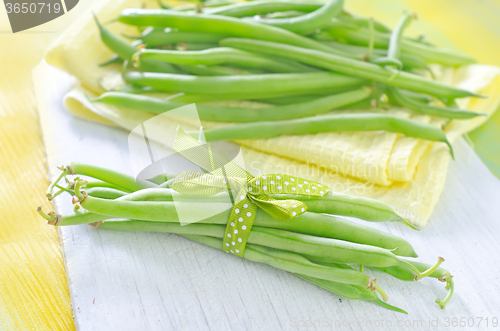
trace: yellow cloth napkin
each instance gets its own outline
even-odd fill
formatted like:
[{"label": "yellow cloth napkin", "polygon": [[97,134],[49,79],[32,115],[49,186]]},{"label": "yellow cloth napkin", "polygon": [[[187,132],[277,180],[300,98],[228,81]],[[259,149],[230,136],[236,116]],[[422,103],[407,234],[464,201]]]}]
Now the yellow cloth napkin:
[{"label": "yellow cloth napkin", "polygon": [[[331,186],[335,191],[374,198],[388,203],[401,215],[418,226],[425,226],[442,191],[450,158],[446,145],[406,137],[400,134],[383,132],[344,132],[299,136],[285,136],[263,140],[247,140],[238,142],[243,148],[245,158],[252,167],[255,174],[280,172],[316,180]],[[68,110],[77,116],[107,124],[114,124],[129,130],[155,115],[125,109],[89,103],[85,97],[103,93],[102,85],[117,85],[122,84],[118,67],[97,67],[99,63],[107,61],[113,54],[101,43],[95,23],[90,16],[84,16],[52,45],[46,56],[47,62],[77,77],[82,85],[66,96],[65,104]],[[480,65],[469,65],[455,70],[434,65],[433,69],[439,81],[489,95],[489,99],[467,98],[459,100],[460,106],[478,112],[492,114],[500,103],[500,69],[494,66]],[[446,132],[451,141],[483,123],[487,118],[481,117],[466,121],[454,121],[448,124],[444,119],[415,114],[405,109],[393,108],[388,112],[439,126],[447,124]],[[120,0],[104,4],[97,12],[100,20],[104,22],[115,18],[123,8],[144,6],[153,8],[157,6],[156,1]],[[130,27],[117,23],[108,26],[116,33],[121,32],[130,33]],[[245,102],[245,106],[264,107],[261,103]],[[207,128],[222,125],[217,123],[204,123]],[[237,106],[240,102],[231,102]]]}]

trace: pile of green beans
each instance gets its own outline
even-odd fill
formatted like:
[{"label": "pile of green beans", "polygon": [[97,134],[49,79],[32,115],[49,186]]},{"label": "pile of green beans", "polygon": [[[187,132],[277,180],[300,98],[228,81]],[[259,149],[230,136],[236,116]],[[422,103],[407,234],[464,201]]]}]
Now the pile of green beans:
[{"label": "pile of green beans", "polygon": [[[424,71],[433,75],[429,65],[435,63],[451,66],[470,64],[474,60],[459,52],[433,46],[418,39],[405,37],[404,30],[414,15],[404,14],[393,30],[380,22],[348,13],[343,8],[344,0],[329,0],[323,5],[297,1],[271,1],[259,0],[239,3],[224,2],[160,9],[144,9],[130,8],[123,10],[117,19],[120,23],[139,27],[142,32],[132,43],[114,35],[97,21],[103,43],[116,54],[102,66],[124,62],[123,79],[126,84],[119,94],[105,93],[95,100],[110,105],[157,113],[161,113],[189,103],[196,103],[201,120],[231,123],[235,125],[208,131],[209,140],[265,139],[282,135],[301,135],[340,131],[361,131],[384,130],[431,141],[443,142],[449,145],[442,128],[437,128],[406,118],[384,115],[373,109],[379,107],[386,108],[384,102],[406,108],[411,112],[456,120],[467,120],[484,114],[456,108],[455,98],[484,97],[469,91],[438,82],[425,76]],[[225,100],[251,100],[277,105],[260,109],[213,106],[204,103]],[[138,95],[148,91],[163,92],[177,94],[172,99],[164,100]],[[339,110],[365,109],[366,113],[342,115]],[[363,87],[372,88],[375,84],[378,90],[367,96]],[[334,110],[337,114],[324,114]]]},{"label": "pile of green beans", "polygon": [[[416,254],[411,244],[402,238],[337,216],[355,217],[370,222],[396,221],[406,222],[388,206],[378,201],[329,192],[324,197],[314,197],[290,195],[271,195],[277,199],[299,199],[307,205],[309,211],[288,221],[280,221],[259,208],[246,246],[244,258],[251,261],[266,264],[295,274],[299,277],[346,298],[371,301],[385,308],[404,313],[405,311],[386,303],[387,295],[372,277],[365,273],[369,268],[377,269],[404,281],[416,281],[426,277],[436,278],[446,283],[449,291],[445,299],[437,301],[443,309],[453,294],[453,283],[451,274],[440,266],[444,260],[440,257],[435,265],[419,263],[404,257],[415,258]],[[59,226],[87,224],[107,230],[173,233],[220,250],[231,206],[222,212],[209,212],[230,200],[227,192],[211,196],[184,195],[168,188],[176,174],[160,174],[148,180],[157,187],[146,188],[136,183],[133,177],[113,170],[82,163],[72,163],[61,168],[61,175],[48,187],[47,196],[50,201],[63,193],[69,193],[75,206],[75,213],[63,215],[54,212],[46,213],[39,207],[37,212],[51,224]],[[176,210],[176,204],[184,204],[193,210],[193,218],[203,220],[181,226]],[[358,270],[349,265],[360,265]],[[68,186],[61,183],[64,178]],[[79,176],[85,176],[88,180],[84,180]]]}]

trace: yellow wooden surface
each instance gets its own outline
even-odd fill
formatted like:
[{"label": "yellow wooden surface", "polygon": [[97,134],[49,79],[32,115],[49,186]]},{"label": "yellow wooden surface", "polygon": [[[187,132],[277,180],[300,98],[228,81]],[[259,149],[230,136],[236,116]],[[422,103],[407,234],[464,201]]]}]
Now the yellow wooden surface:
[{"label": "yellow wooden surface", "polygon": [[[54,21],[33,29],[36,33],[25,33],[11,34],[5,11],[0,9],[0,42],[2,46],[0,53],[0,296],[0,330],[74,330],[67,286],[59,243],[55,229],[47,225],[35,214],[35,209],[44,199],[44,191],[47,185],[47,170],[45,164],[45,154],[41,137],[31,81],[31,70],[42,58],[44,48],[57,37],[58,33],[96,0],[82,0],[74,10]],[[500,65],[500,25],[497,18],[500,14],[500,2],[493,0],[474,1],[468,0],[345,0],[349,9],[363,15],[372,15],[392,26],[403,11],[409,9],[417,13],[420,18],[409,33],[424,32],[432,42],[461,49],[473,55],[482,63]],[[472,133],[483,145],[475,148],[488,149],[489,134]],[[490,126],[500,122],[500,115],[498,111]]]}]

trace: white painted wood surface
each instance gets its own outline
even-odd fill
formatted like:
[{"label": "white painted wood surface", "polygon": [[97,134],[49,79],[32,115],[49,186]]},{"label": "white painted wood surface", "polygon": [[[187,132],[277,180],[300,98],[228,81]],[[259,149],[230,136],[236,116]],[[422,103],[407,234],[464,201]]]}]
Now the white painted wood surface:
[{"label": "white painted wood surface", "polygon": [[[470,329],[500,329],[499,241],[500,231],[500,181],[494,177],[462,139],[455,145],[456,159],[451,165],[443,194],[427,227],[418,232],[398,224],[374,224],[374,226],[408,239],[420,255],[419,261],[434,262],[438,254],[446,258],[445,267],[455,275],[455,295],[445,310],[440,310],[433,300],[446,296],[444,284],[432,279],[425,279],[417,283],[405,283],[378,272],[370,272],[388,292],[389,302],[408,311],[409,315],[398,314],[371,303],[343,299],[287,273],[265,265],[249,262],[173,235],[165,234],[116,232],[96,229],[85,225],[59,228],[76,323],[79,330],[321,330],[333,329],[358,330],[390,329],[461,330],[460,322],[469,323]],[[43,64],[35,69],[34,76],[44,78],[35,85],[51,178],[56,175],[56,166],[73,161],[83,161],[130,172],[127,144],[127,132],[78,119],[63,110],[62,97],[74,81],[65,74]],[[60,197],[57,202],[57,211],[70,211],[69,199]]]}]

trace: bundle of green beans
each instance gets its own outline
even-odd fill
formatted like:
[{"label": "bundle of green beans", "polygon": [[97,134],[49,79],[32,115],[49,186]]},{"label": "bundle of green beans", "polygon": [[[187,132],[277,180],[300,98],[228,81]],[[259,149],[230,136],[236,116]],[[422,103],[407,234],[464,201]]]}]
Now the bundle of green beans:
[{"label": "bundle of green beans", "polygon": [[[103,94],[94,101],[109,105],[159,113],[196,101],[201,120],[235,123],[231,126],[208,131],[206,140],[226,140],[270,138],[280,135],[301,135],[335,131],[361,131],[386,130],[421,139],[446,143],[451,147],[442,129],[426,123],[373,111],[374,107],[383,107],[385,101],[417,113],[458,120],[469,119],[483,114],[456,108],[455,98],[480,97],[472,92],[438,82],[424,75],[432,62],[448,66],[458,66],[472,63],[473,59],[459,52],[433,46],[419,39],[404,37],[403,32],[414,16],[405,14],[393,30],[374,20],[356,16],[343,10],[343,0],[330,0],[324,5],[293,1],[259,1],[237,3],[222,1],[196,2],[194,6],[169,7],[162,4],[162,9],[153,10],[132,8],[123,10],[117,20],[122,23],[137,27],[143,32],[131,43],[113,34],[98,22],[102,42],[117,55],[103,65],[120,62],[125,64],[123,79],[129,85],[121,90]],[[259,109],[206,105],[207,101],[254,100],[270,103],[270,107]],[[176,95],[170,100],[139,94],[148,91],[163,92]],[[339,111],[353,107],[365,109],[365,113],[342,115]],[[327,114],[335,109],[335,114]]]},{"label": "bundle of green beans", "polygon": [[[439,265],[445,260],[439,258],[436,264],[430,265],[410,260],[418,256],[412,246],[404,239],[337,216],[348,216],[372,222],[397,221],[407,223],[388,206],[376,200],[332,193],[320,197],[293,195],[271,195],[276,199],[298,199],[307,205],[308,211],[287,221],[278,220],[262,210],[258,210],[245,250],[244,258],[256,262],[264,263],[295,274],[299,277],[346,298],[372,301],[386,308],[405,313],[405,311],[386,303],[387,296],[377,282],[364,272],[364,267],[377,269],[404,281],[416,281],[425,277],[436,278],[444,282],[449,290],[445,300],[435,300],[443,309],[453,294],[453,276]],[[73,163],[61,169],[61,175],[48,187],[47,196],[50,201],[64,192],[73,196],[74,212],[65,216],[54,212],[45,213],[40,206],[37,211],[52,225],[62,226],[89,224],[106,230],[162,232],[178,234],[192,240],[218,249],[222,249],[222,240],[230,210],[207,217],[215,203],[228,201],[227,193],[221,193],[211,196],[182,195],[169,187],[176,174],[160,174],[149,181],[157,187],[147,188],[137,184],[133,177],[108,169],[81,163]],[[176,210],[176,204],[186,204],[193,212],[193,218],[198,217],[201,221],[181,226]],[[71,176],[85,176],[87,180],[77,177],[70,181]],[[60,183],[65,178],[67,187]]]}]

